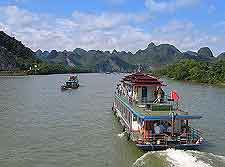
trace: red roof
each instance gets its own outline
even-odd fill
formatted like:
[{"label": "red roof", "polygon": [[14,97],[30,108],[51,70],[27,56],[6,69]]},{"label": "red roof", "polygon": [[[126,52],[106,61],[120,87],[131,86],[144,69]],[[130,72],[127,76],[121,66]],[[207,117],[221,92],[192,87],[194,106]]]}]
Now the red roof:
[{"label": "red roof", "polygon": [[165,86],[160,80],[153,76],[151,76],[147,74],[139,72],[133,74],[131,74],[124,77],[122,81],[126,81],[131,83],[132,84],[137,86],[142,85],[149,86],[153,85],[160,86]]}]

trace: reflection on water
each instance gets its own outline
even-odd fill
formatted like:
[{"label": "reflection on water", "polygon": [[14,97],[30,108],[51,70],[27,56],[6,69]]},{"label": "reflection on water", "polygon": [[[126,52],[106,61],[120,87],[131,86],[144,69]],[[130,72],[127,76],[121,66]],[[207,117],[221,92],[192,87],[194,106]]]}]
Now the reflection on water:
[{"label": "reflection on water", "polygon": [[118,122],[111,113],[111,109],[113,100],[113,94],[115,85],[122,75],[114,74],[109,75],[101,74],[79,74],[81,87],[77,90],[61,91],[60,86],[69,75],[32,76],[24,77],[0,77],[0,162],[1,166],[19,166],[28,167],[32,166],[59,167],[66,166],[97,167],[114,166],[112,167],[129,166],[180,166],[185,167],[185,165],[194,166],[224,166],[225,162],[224,158],[225,152],[225,110],[224,106],[225,102],[225,88],[216,87],[177,82],[173,81],[165,81],[168,85],[167,90],[176,90],[181,96],[183,101],[182,107],[194,114],[197,113],[204,116],[202,120],[192,122],[193,126],[197,128],[201,128],[209,142],[209,146],[201,152],[172,150],[168,150],[161,152],[144,153],[133,144],[126,139],[126,134],[122,132],[121,128]]}]

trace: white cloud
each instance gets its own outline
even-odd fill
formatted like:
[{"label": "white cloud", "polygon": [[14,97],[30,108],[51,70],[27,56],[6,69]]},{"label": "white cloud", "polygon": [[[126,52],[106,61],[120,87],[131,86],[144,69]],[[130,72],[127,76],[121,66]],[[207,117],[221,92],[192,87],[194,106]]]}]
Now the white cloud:
[{"label": "white cloud", "polygon": [[139,49],[143,49],[152,41],[158,44],[161,43],[170,43],[182,50],[196,50],[204,46],[209,46],[216,53],[223,51],[225,42],[221,35],[207,34],[197,29],[193,23],[186,21],[181,22],[176,20],[170,21],[167,25],[158,26],[148,31],[140,28],[143,21],[148,21],[152,19],[142,13],[136,14],[128,13],[130,14],[120,13],[104,12],[100,14],[80,12],[76,11],[68,18],[62,18],[39,14],[32,13],[14,6],[5,6],[0,8],[0,29],[15,37],[34,50],[40,49],[45,50],[50,50],[54,49],[61,50],[67,49],[68,50],[72,50],[78,47],[87,49],[111,50],[115,49],[135,52]]},{"label": "white cloud", "polygon": [[215,54],[216,55],[224,50],[225,41],[221,35],[217,34],[210,34],[203,32],[205,31],[198,30],[194,24],[190,22],[181,22],[176,20],[172,20],[165,25],[155,29],[151,38],[156,39],[156,43],[167,43],[175,45],[177,47],[183,51],[191,50],[196,52],[199,48],[207,46],[210,47]]},{"label": "white cloud", "polygon": [[[135,40],[141,40],[142,44],[147,41],[142,39],[147,39],[147,36],[139,29],[129,24],[142,22],[145,20],[150,18],[146,15],[141,13],[142,14],[134,15],[136,14],[112,13],[108,12],[99,14],[91,13],[84,13],[75,11],[70,18],[57,18],[44,15],[34,14],[27,11],[19,8],[15,6],[6,6],[4,7],[0,7],[1,16],[0,17],[0,28],[23,42],[34,50],[36,50],[40,48],[44,50],[49,50],[53,49],[62,50],[67,49],[71,50],[77,47],[88,49],[105,49],[112,50],[115,48],[119,50],[123,49],[128,50],[138,49],[141,45],[129,44],[127,43],[132,43],[135,41],[128,41],[129,38],[133,40],[135,35]],[[127,35],[126,39],[123,34]],[[131,34],[127,34],[128,31]]]},{"label": "white cloud", "polygon": [[145,4],[148,9],[152,12],[163,12],[167,13],[169,12],[173,12],[178,9],[183,8],[187,8],[195,6],[198,4],[199,4],[200,0],[165,0],[161,1],[151,0],[145,0]]}]

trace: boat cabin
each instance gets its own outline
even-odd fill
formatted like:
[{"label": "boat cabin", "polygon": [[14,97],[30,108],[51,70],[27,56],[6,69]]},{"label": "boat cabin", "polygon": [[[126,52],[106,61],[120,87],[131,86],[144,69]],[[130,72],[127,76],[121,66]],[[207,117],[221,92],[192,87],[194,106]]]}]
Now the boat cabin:
[{"label": "boat cabin", "polygon": [[136,103],[150,103],[158,101],[163,101],[165,93],[164,92],[162,89],[162,86],[167,86],[160,81],[156,78],[142,73],[134,73],[136,74],[129,75],[124,77],[121,83],[119,90],[124,95],[129,97],[130,99],[131,100]]}]

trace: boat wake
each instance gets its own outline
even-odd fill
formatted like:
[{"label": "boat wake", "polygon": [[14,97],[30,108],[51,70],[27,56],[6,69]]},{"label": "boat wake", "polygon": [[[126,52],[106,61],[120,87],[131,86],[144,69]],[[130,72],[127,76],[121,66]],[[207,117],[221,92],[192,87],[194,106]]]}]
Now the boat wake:
[{"label": "boat wake", "polygon": [[150,155],[154,153],[155,152],[148,152],[146,153],[139,158],[133,163],[133,167],[144,167],[144,166],[146,163],[145,158]]},{"label": "boat wake", "polygon": [[[224,167],[225,165],[225,156],[217,155],[210,153],[203,152],[197,151],[186,151],[182,150],[168,149],[169,150],[162,151],[148,152],[139,158],[133,163],[132,167],[148,167],[155,166],[157,160],[158,161],[156,165],[160,166],[165,167],[165,166],[172,167]],[[159,165],[158,164],[162,164],[160,165]]]},{"label": "boat wake", "polygon": [[[209,153],[210,156],[211,154],[211,156],[216,158],[224,162],[225,163],[225,156],[218,155],[212,154],[214,153]],[[225,164],[223,165],[225,166]]]},{"label": "boat wake", "polygon": [[116,135],[121,138],[125,135],[125,133],[127,132],[123,132],[119,134]]},{"label": "boat wake", "polygon": [[197,158],[197,156],[194,156],[191,152],[180,150],[169,149],[165,151],[166,156],[167,154],[167,160],[173,165],[171,166],[178,167],[211,167],[211,165],[204,161]]}]

